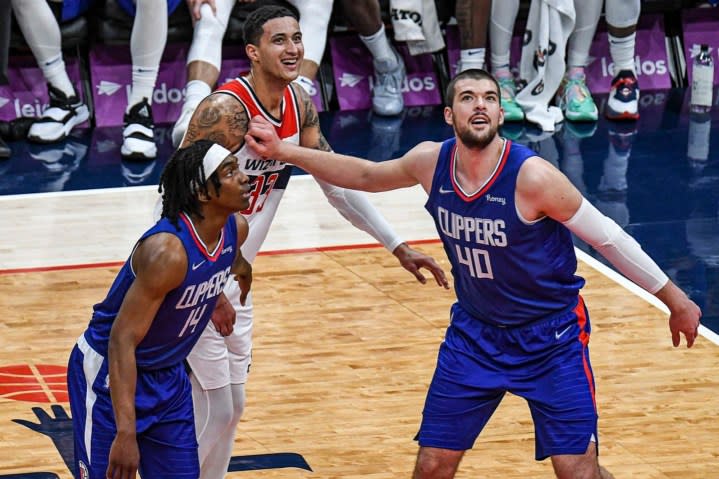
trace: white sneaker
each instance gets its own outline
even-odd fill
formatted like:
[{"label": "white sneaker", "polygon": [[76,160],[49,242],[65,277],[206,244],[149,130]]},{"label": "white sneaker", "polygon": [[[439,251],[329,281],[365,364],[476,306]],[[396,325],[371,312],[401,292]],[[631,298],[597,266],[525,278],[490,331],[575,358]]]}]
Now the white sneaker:
[{"label": "white sneaker", "polygon": [[45,111],[40,119],[33,123],[28,132],[27,139],[32,142],[41,143],[52,143],[60,141],[67,137],[67,136],[74,127],[86,121],[89,117],[89,111],[86,105],[80,101],[76,94],[69,97],[62,91],[48,84],[48,89],[50,100],[50,107]]},{"label": "white sneaker", "polygon": [[124,160],[151,160],[156,158],[157,154],[157,148],[154,138],[154,122],[152,114],[152,109],[146,97],[141,102],[136,104],[131,107],[129,112],[124,115],[123,143],[121,149],[121,155]]},{"label": "white sneaker", "polygon": [[394,68],[388,68],[385,62],[373,61],[375,73],[372,94],[372,107],[374,112],[379,115],[388,116],[394,116],[400,114],[404,108],[404,102],[401,89],[406,77],[405,65],[400,55],[393,49],[397,62]]}]

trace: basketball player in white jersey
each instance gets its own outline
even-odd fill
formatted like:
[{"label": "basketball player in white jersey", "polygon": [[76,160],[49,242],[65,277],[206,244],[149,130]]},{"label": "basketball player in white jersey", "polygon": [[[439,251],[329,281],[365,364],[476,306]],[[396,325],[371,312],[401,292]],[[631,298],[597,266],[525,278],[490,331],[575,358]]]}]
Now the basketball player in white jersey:
[{"label": "basketball player in white jersey", "polygon": [[[200,139],[212,139],[238,156],[240,167],[253,181],[252,197],[249,208],[243,212],[249,223],[249,235],[242,248],[243,256],[252,263],[265,238],[291,173],[291,166],[269,159],[263,160],[243,144],[250,117],[260,115],[274,125],[279,137],[295,144],[330,151],[329,147],[320,130],[318,115],[309,95],[293,82],[299,73],[304,53],[302,38],[297,18],[286,8],[265,6],[258,9],[248,16],[243,28],[247,55],[251,62],[251,71],[246,77],[234,79],[203,100],[194,113],[182,142],[184,147]],[[244,384],[247,379],[252,343],[252,301],[249,297],[244,307],[239,304],[239,289],[231,287],[224,290],[237,315],[233,329],[231,322],[223,326],[209,325],[188,358],[192,373],[193,397],[198,437],[202,479],[224,478],[231,455],[236,426],[243,411],[245,400]],[[418,268],[427,267],[438,283],[446,287],[447,281],[442,271],[433,259],[411,249],[396,235],[363,194],[320,183],[330,203],[355,226],[369,233],[395,255],[403,266],[424,283],[425,279]]]}]

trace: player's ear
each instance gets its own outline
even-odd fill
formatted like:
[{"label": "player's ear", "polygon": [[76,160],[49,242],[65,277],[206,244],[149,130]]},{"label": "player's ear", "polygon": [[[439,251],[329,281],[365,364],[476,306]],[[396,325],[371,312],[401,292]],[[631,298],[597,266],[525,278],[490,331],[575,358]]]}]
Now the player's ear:
[{"label": "player's ear", "polygon": [[249,43],[245,45],[246,54],[249,60],[253,62],[257,62],[259,59],[258,50],[256,46],[252,44]]},{"label": "player's ear", "polygon": [[453,112],[451,108],[451,107],[446,106],[443,111],[444,115],[444,119],[447,124],[451,126],[453,126]]}]

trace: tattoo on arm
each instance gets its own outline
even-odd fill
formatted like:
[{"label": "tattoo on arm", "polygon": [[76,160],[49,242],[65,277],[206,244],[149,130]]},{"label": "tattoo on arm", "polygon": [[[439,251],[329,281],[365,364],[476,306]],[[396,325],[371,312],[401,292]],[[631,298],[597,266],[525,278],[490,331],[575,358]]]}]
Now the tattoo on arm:
[{"label": "tattoo on arm", "polygon": [[221,117],[220,109],[214,106],[210,106],[209,108],[201,110],[199,113],[198,122],[198,126],[201,128],[211,128],[220,121]]},{"label": "tattoo on arm", "polygon": [[190,122],[183,144],[185,146],[201,139],[207,139],[222,145],[232,151],[237,151],[244,142],[244,138],[249,120],[248,115],[243,105],[237,100],[226,95],[217,95],[213,94],[199,105]]},{"label": "tattoo on arm", "polygon": [[311,128],[315,127],[319,128],[319,118],[315,107],[310,97],[304,97],[305,117],[303,125],[303,128]]}]

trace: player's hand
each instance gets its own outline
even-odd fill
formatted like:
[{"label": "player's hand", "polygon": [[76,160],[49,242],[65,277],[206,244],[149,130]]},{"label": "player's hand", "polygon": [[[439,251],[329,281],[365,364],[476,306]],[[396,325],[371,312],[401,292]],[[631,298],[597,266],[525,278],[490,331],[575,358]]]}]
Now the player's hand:
[{"label": "player's hand", "polygon": [[235,280],[239,283],[241,293],[240,298],[240,304],[244,306],[248,295],[250,291],[253,278],[252,273],[252,266],[242,256],[237,264],[233,264],[232,272],[235,276]]},{"label": "player's hand", "polygon": [[215,308],[211,316],[211,320],[216,330],[223,336],[228,336],[232,333],[236,318],[236,312],[224,293],[221,293],[218,297]]},{"label": "player's hand", "polygon": [[214,15],[218,14],[217,13],[215,0],[186,0],[192,18],[193,24],[201,19],[201,13],[200,11],[202,4],[208,4],[211,8]]},{"label": "player's hand", "polygon": [[445,289],[449,289],[449,283],[444,272],[434,259],[409,247],[406,243],[402,243],[392,252],[398,259],[403,267],[415,276],[420,283],[425,284],[427,280],[420,270],[424,268],[428,269],[434,277],[437,284]]},{"label": "player's hand", "polygon": [[132,479],[136,478],[140,456],[136,436],[134,433],[128,434],[122,433],[118,433],[112,443],[109,456],[108,468],[106,474],[106,479]]},{"label": "player's hand", "polygon": [[278,152],[282,145],[282,142],[278,136],[274,126],[263,116],[257,115],[252,118],[249,123],[247,132],[245,136],[245,143],[258,155],[265,159],[276,157]]},{"label": "player's hand", "polygon": [[679,347],[681,340],[681,334],[684,334],[688,348],[692,347],[698,335],[698,328],[700,323],[701,311],[697,305],[687,297],[685,302],[678,307],[672,308],[669,320],[669,325],[672,336],[672,342],[675,347]]}]

